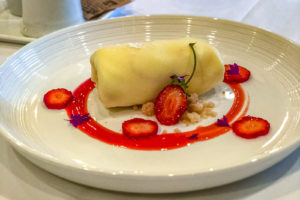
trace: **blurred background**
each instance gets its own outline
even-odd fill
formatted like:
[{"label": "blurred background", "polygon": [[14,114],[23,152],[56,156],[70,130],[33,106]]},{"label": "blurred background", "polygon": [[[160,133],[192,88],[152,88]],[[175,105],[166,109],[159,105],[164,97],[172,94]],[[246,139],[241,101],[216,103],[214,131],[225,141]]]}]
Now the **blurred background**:
[{"label": "blurred background", "polygon": [[22,0],[4,0],[0,0],[0,41],[13,40],[16,42],[26,43],[32,41],[33,39],[65,27],[86,22],[86,21],[125,16],[138,15],[169,14],[189,15],[204,16],[220,18],[241,22],[259,27],[279,34],[300,44],[300,27],[299,23],[300,19],[300,0],[183,0],[86,0]]}]

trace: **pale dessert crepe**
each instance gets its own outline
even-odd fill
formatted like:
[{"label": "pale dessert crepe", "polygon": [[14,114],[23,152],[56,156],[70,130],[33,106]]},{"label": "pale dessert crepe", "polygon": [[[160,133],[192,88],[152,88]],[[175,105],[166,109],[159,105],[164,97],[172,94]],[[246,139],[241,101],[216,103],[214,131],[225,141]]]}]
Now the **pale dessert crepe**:
[{"label": "pale dessert crepe", "polygon": [[162,40],[150,42],[134,44],[128,44],[105,47],[98,50],[92,55],[90,60],[92,68],[92,81],[95,82],[99,98],[106,107],[130,106],[147,102],[155,99],[159,92],[167,85],[171,82],[170,76],[175,74],[179,76],[184,75],[191,75],[193,68],[193,53],[188,43],[196,43],[194,47],[197,57],[197,67],[194,76],[188,86],[187,92],[201,94],[206,92],[216,86],[219,82],[223,80],[224,72],[224,67],[218,51],[212,46],[206,42],[198,39],[190,38],[184,38],[173,40]]}]

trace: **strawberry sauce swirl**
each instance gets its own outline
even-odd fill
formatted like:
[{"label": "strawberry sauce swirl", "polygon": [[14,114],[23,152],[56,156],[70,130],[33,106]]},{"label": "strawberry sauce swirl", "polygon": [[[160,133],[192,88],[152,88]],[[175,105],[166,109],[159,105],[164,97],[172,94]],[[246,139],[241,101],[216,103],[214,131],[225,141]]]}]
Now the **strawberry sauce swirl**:
[{"label": "strawberry sauce swirl", "polygon": [[[81,125],[75,127],[91,137],[111,145],[123,147],[131,149],[142,150],[168,150],[183,147],[195,142],[208,140],[229,132],[232,128],[218,126],[216,122],[207,126],[199,126],[194,130],[186,132],[162,134],[138,139],[130,138],[120,133],[111,130],[103,126],[90,117],[89,121],[85,122]],[[71,115],[83,115],[89,113],[87,109],[87,101],[90,93],[95,87],[91,79],[88,79],[79,86],[73,93],[74,99],[65,110],[66,110],[70,119]],[[225,115],[230,125],[235,121],[245,116],[248,109],[249,101],[248,99],[246,103],[246,97],[243,89],[240,84],[233,84],[225,83],[230,86],[235,95],[233,104],[227,114]]]}]

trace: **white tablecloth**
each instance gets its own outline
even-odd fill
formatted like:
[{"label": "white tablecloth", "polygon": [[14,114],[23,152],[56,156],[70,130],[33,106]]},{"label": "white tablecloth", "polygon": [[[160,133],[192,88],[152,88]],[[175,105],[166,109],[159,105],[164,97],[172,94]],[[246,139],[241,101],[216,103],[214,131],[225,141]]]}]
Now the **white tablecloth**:
[{"label": "white tablecloth", "polygon": [[133,15],[169,14],[195,15],[222,18],[241,22],[259,27],[279,34],[300,44],[300,0],[137,0],[125,6],[117,9],[107,17],[115,17]]},{"label": "white tablecloth", "polygon": [[[35,166],[21,156],[0,136],[0,200],[48,199],[55,200],[72,200],[76,199],[93,200],[99,199],[112,200],[152,200],[156,199],[191,200],[234,200],[238,199],[247,200],[270,200],[300,200],[300,148],[278,164],[256,175],[241,181],[224,186],[207,190],[177,194],[154,195],[118,193],[90,188],[67,181],[57,177]],[[115,17],[127,15],[166,14],[180,14],[206,16],[222,18],[242,22],[263,28],[279,34],[300,44],[300,0],[150,0],[137,0],[111,13],[107,17]],[[5,43],[0,43],[0,64],[4,62],[7,57],[22,47],[21,45]]]}]

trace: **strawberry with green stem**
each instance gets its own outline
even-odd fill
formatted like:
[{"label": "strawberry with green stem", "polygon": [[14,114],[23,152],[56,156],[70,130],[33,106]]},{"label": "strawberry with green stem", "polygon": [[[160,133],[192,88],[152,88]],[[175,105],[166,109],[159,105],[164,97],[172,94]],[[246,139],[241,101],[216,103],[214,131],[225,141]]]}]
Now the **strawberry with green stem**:
[{"label": "strawberry with green stem", "polygon": [[193,55],[194,62],[193,69],[192,73],[187,81],[184,80],[185,76],[179,76],[175,75],[171,76],[172,80],[171,84],[168,85],[160,92],[155,101],[154,112],[157,119],[161,124],[166,125],[173,125],[177,123],[186,110],[188,105],[187,96],[190,96],[186,91],[188,85],[192,78],[195,72],[197,64],[197,60],[196,53],[194,47],[195,43],[188,43],[192,51]]},{"label": "strawberry with green stem", "polygon": [[[194,48],[195,43],[190,43],[189,45],[192,50],[194,58],[194,64],[192,73],[189,79],[185,82],[185,76],[179,76],[175,75],[171,76],[172,80],[171,84],[166,86],[159,94],[155,102],[154,110],[157,120],[162,124],[167,125],[171,125],[176,124],[179,120],[179,118],[183,115],[187,108],[187,96],[189,96],[186,92],[187,87],[188,89],[188,84],[191,80],[194,74],[196,69],[197,61],[196,54]],[[136,118],[126,121],[122,124],[122,131],[125,136],[130,137],[137,139],[156,135],[158,131],[158,126],[156,122],[150,120],[146,120],[139,118]]]}]

